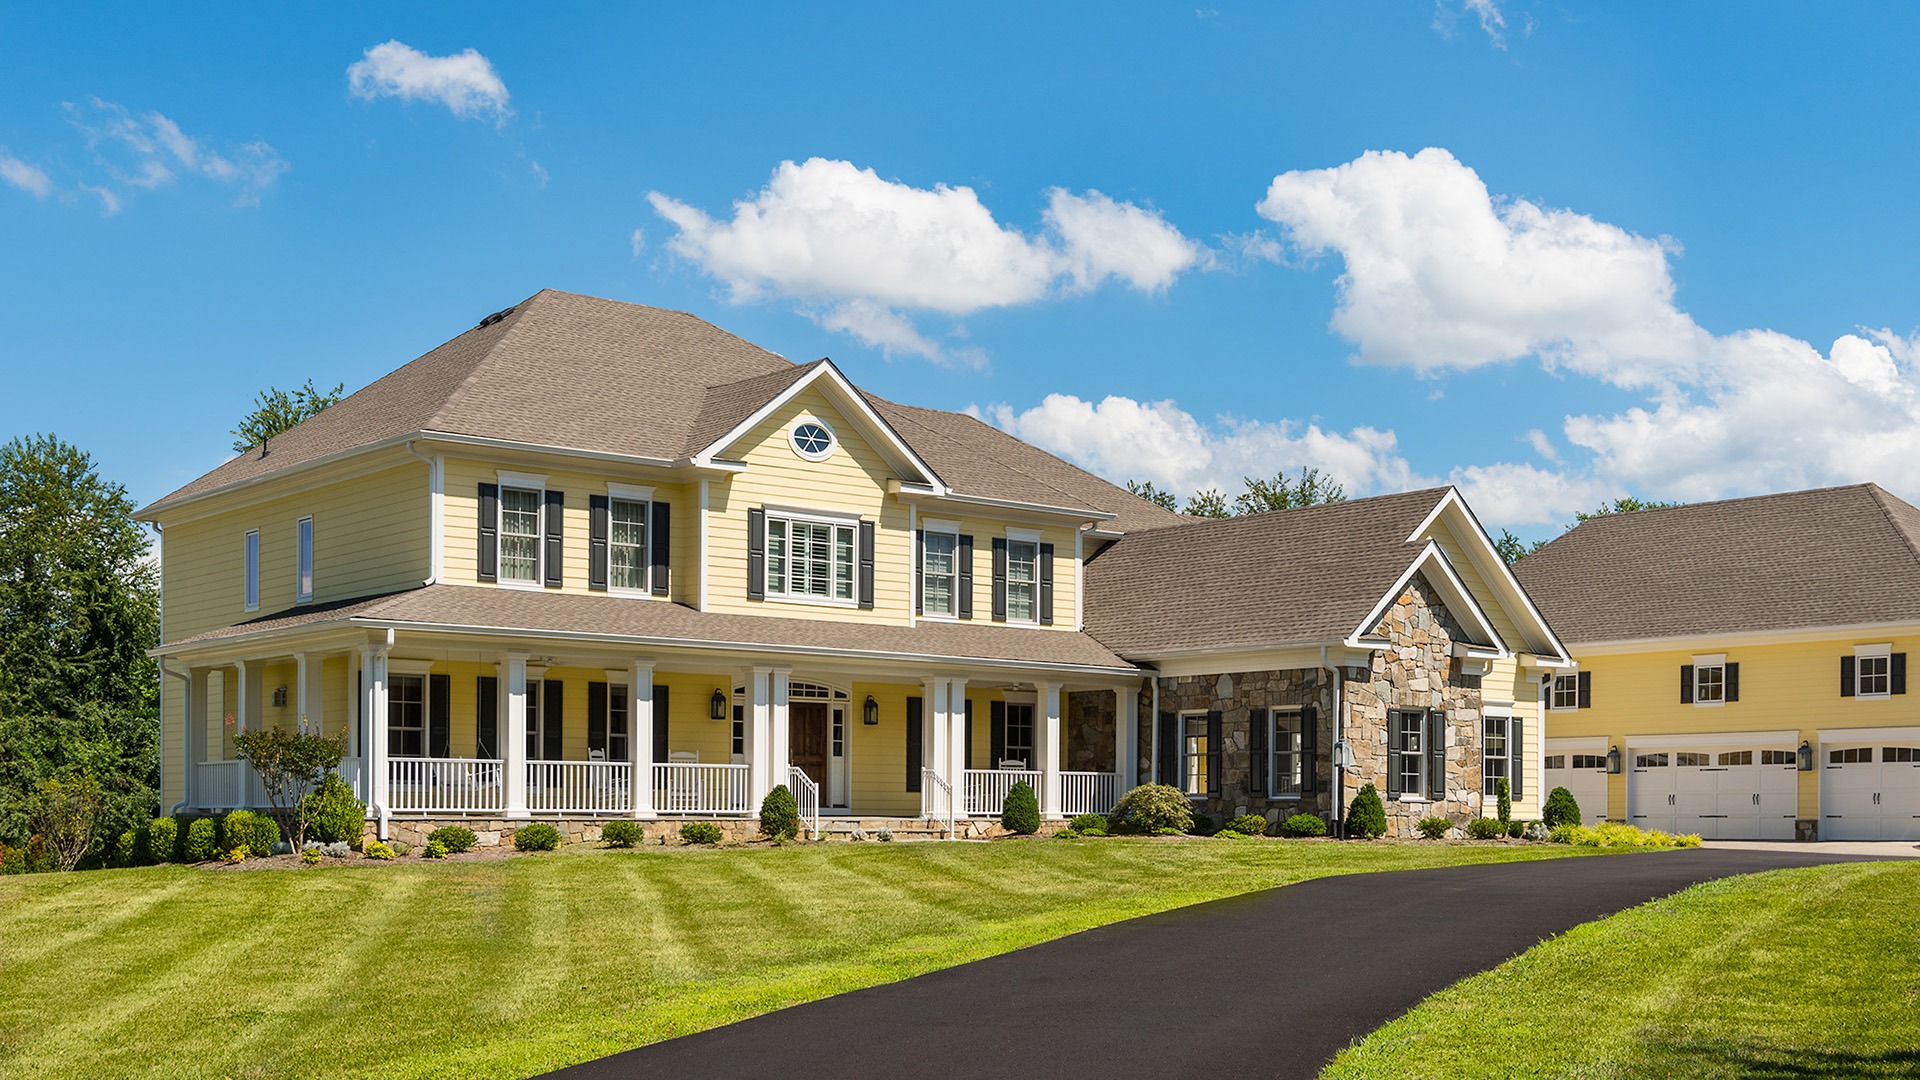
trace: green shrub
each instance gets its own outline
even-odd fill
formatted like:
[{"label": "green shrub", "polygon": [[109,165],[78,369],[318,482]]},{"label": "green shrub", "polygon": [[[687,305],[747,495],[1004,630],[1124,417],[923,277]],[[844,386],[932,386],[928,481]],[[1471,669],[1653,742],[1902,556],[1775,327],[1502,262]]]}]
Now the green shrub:
[{"label": "green shrub", "polygon": [[1106,816],[1097,814],[1084,814],[1073,817],[1068,825],[1068,829],[1080,835],[1091,836],[1103,836],[1108,834],[1108,826]]},{"label": "green shrub", "polygon": [[201,817],[193,820],[189,825],[183,847],[184,859],[189,862],[201,862],[213,859],[219,853],[217,825],[216,819],[209,817]]},{"label": "green shrub", "polygon": [[310,848],[303,849],[301,856],[301,860],[303,864],[309,866],[318,864],[322,858],[321,851],[317,848]]},{"label": "green shrub", "polygon": [[799,831],[799,816],[797,802],[794,795],[785,784],[772,788],[760,806],[760,830],[763,835],[779,840],[790,840],[797,836]]},{"label": "green shrub", "polygon": [[1468,823],[1467,832],[1470,838],[1477,840],[1486,840],[1497,839],[1505,837],[1507,830],[1506,825],[1496,819],[1478,818]]},{"label": "green shrub", "polygon": [[1189,835],[1202,836],[1213,836],[1219,828],[1211,814],[1204,810],[1195,810],[1192,815],[1192,820],[1188,830]]},{"label": "green shrub", "polygon": [[613,819],[604,824],[601,835],[603,843],[610,847],[629,848],[634,847],[645,838],[640,825],[636,821],[621,819]]},{"label": "green shrub", "polygon": [[1546,841],[1549,836],[1549,828],[1542,822],[1535,821],[1526,823],[1523,832],[1523,838],[1532,841]]},{"label": "green shrub", "polygon": [[553,851],[558,847],[561,841],[560,833],[552,824],[541,822],[523,826],[513,833],[513,843],[516,850],[524,852]]},{"label": "green shrub", "polygon": [[1701,838],[1697,835],[1672,835],[1659,831],[1646,831],[1630,825],[1618,823],[1607,823],[1592,827],[1576,824],[1563,824],[1552,829],[1549,838],[1551,842],[1600,848],[1629,846],[1633,847],[1682,848],[1700,846]]},{"label": "green shrub", "polygon": [[1184,834],[1191,828],[1193,815],[1191,803],[1185,793],[1172,786],[1159,784],[1139,785],[1125,793],[1108,814],[1109,830],[1120,833],[1158,835],[1168,832]]},{"label": "green shrub", "polygon": [[1255,814],[1242,814],[1232,818],[1223,827],[1223,831],[1237,832],[1250,837],[1265,835],[1268,823],[1263,816]]},{"label": "green shrub", "polygon": [[445,859],[450,851],[442,841],[429,839],[424,849],[423,856],[429,859]]},{"label": "green shrub", "polygon": [[428,836],[428,843],[439,842],[449,854],[466,852],[472,849],[478,841],[472,830],[463,826],[453,825],[440,827],[431,831]]},{"label": "green shrub", "polygon": [[137,828],[124,831],[118,839],[115,853],[118,866],[135,866],[145,861],[145,842],[144,829]]},{"label": "green shrub", "polygon": [[307,837],[324,843],[360,841],[365,832],[366,806],[355,797],[350,784],[337,774],[329,774],[315,791],[306,797],[301,806],[301,814],[305,817]]},{"label": "green shrub", "polygon": [[406,842],[398,840],[393,840],[388,843],[396,858],[404,857],[411,853],[412,849],[412,845]]},{"label": "green shrub", "polygon": [[25,859],[25,850],[17,848],[9,848],[5,843],[0,843],[0,875],[21,874],[26,872]]},{"label": "green shrub", "polygon": [[282,838],[279,826],[269,817],[242,808],[231,812],[222,820],[219,845],[229,851],[241,849],[250,857],[263,858],[273,855],[273,846]]},{"label": "green shrub", "polygon": [[1510,785],[1506,778],[1502,777],[1497,779],[1495,784],[1497,801],[1497,819],[1504,824],[1511,820],[1511,804]]},{"label": "green shrub", "polygon": [[1040,825],[1039,805],[1033,788],[1023,780],[1013,783],[1004,802],[1001,817],[1001,826],[1013,834],[1028,835],[1036,833]]},{"label": "green shrub", "polygon": [[1242,840],[1254,838],[1252,834],[1224,827],[1212,835],[1214,839]]},{"label": "green shrub", "polygon": [[178,821],[170,816],[153,819],[146,829],[146,858],[153,863],[167,863],[177,860],[180,827]]},{"label": "green shrub", "polygon": [[1348,835],[1364,838],[1376,838],[1386,835],[1387,825],[1384,804],[1374,785],[1368,781],[1356,794],[1349,807],[1346,826]]},{"label": "green shrub", "polygon": [[1567,787],[1556,787],[1550,792],[1543,809],[1542,820],[1549,830],[1561,825],[1578,825],[1582,823],[1582,814],[1575,798]]},{"label": "green shrub", "polygon": [[1516,839],[1520,839],[1524,834],[1526,827],[1526,822],[1518,820],[1511,820],[1506,823],[1506,834],[1509,838]]},{"label": "green shrub", "polygon": [[1431,816],[1420,820],[1415,827],[1424,838],[1437,840],[1444,838],[1452,828],[1452,822],[1447,818],[1435,816]]},{"label": "green shrub", "polygon": [[693,821],[682,824],[680,831],[681,839],[689,844],[719,845],[723,841],[724,835],[722,830],[716,823],[703,821]]},{"label": "green shrub", "polygon": [[1279,831],[1282,836],[1301,838],[1310,837],[1325,837],[1328,832],[1328,827],[1324,819],[1315,814],[1299,813],[1289,817],[1279,825]]},{"label": "green shrub", "polygon": [[391,860],[396,856],[393,850],[387,843],[377,840],[366,841],[362,850],[364,855],[370,859],[384,861]]}]

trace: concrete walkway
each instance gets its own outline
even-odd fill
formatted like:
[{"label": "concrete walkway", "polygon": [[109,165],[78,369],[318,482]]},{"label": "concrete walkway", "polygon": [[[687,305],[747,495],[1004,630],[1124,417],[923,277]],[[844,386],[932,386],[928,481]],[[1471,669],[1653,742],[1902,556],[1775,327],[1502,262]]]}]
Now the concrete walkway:
[{"label": "concrete walkway", "polygon": [[1804,853],[1878,859],[1920,858],[1920,845],[1909,841],[1862,842],[1858,841],[1797,842],[1791,841],[1719,841],[1703,841],[1703,847],[1716,850],[1754,852],[1759,851]]},{"label": "concrete walkway", "polygon": [[593,1061],[553,1074],[579,1080],[654,1077],[778,1077],[784,1080],[897,1080],[904,1075],[1062,1080],[1146,1076],[1314,1077],[1336,1052],[1450,983],[1489,968],[1571,927],[1711,879],[1740,873],[1858,859],[1858,846],[1837,854],[1798,845],[1787,851],[1708,849],[1330,877],[1130,920],[988,959],[834,997]]}]

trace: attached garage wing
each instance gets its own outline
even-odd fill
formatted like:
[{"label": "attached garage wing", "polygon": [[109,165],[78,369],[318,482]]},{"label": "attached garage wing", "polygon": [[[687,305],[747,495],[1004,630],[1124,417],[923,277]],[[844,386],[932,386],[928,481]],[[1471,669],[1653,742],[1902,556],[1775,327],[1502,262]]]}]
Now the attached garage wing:
[{"label": "attached garage wing", "polygon": [[1706,839],[1751,840],[1793,840],[1798,806],[1798,769],[1792,733],[1773,733],[1734,740],[1727,737],[1701,736],[1698,742],[1682,743],[1669,737],[1629,748],[1627,769],[1629,822],[1639,827],[1681,834],[1696,833]]}]

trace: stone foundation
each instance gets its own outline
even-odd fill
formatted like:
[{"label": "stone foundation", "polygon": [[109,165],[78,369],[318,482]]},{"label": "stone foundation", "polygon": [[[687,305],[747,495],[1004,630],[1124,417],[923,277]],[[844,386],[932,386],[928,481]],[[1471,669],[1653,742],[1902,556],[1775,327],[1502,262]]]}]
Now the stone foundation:
[{"label": "stone foundation", "polygon": [[[1220,771],[1217,794],[1194,803],[1217,820],[1248,813],[1261,814],[1272,824],[1298,813],[1329,814],[1331,805],[1327,749],[1332,742],[1330,679],[1319,669],[1290,669],[1160,679],[1160,710],[1164,714],[1198,711],[1221,712]],[[1315,706],[1321,759],[1314,763],[1317,779],[1315,795],[1278,797],[1256,796],[1251,791],[1251,709]],[[1152,728],[1143,724],[1143,756],[1149,759],[1143,776],[1151,775]],[[1142,715],[1151,711],[1150,700]]]},{"label": "stone foundation", "polygon": [[[388,840],[423,847],[432,830],[456,824],[474,830],[478,847],[510,846],[513,830],[534,823],[552,824],[561,834],[563,843],[599,843],[606,822],[634,818],[594,817],[512,819],[473,816],[395,817],[389,819]],[[822,816],[819,823],[821,840],[877,841],[883,829],[897,841],[946,838],[946,820]],[[719,826],[727,843],[744,843],[762,839],[758,818],[696,817],[638,819],[645,844],[678,843],[682,825],[696,820]],[[955,821],[956,838],[983,840],[1009,835],[996,818],[962,818]],[[1038,836],[1048,836],[1065,827],[1065,821],[1042,821]],[[377,823],[369,820],[365,838],[377,840]]]}]

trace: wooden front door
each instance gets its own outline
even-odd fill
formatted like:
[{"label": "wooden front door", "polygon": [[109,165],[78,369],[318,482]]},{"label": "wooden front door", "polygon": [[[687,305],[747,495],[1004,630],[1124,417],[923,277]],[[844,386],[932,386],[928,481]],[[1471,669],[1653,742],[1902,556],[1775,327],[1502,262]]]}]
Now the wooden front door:
[{"label": "wooden front door", "polygon": [[828,790],[828,704],[824,702],[794,702],[789,705],[790,743],[789,751],[792,765],[800,769],[821,788],[821,801],[824,806],[832,803]]}]

